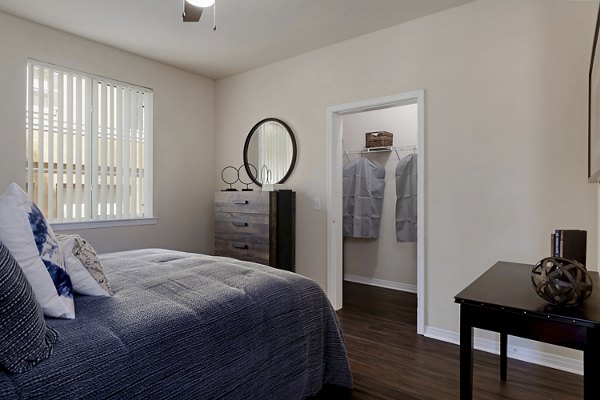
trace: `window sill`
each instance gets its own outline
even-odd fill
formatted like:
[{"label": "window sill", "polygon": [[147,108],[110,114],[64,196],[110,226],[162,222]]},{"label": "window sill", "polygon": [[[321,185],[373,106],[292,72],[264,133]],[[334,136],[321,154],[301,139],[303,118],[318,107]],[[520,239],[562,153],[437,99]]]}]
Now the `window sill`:
[{"label": "window sill", "polygon": [[137,218],[135,219],[105,220],[86,221],[74,222],[51,223],[50,225],[54,231],[63,231],[87,229],[134,226],[153,225],[157,224],[157,218]]}]

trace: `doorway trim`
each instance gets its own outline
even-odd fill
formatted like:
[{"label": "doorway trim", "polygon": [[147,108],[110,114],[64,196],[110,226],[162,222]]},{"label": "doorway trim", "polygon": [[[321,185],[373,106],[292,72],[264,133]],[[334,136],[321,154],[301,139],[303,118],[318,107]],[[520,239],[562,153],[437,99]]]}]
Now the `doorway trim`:
[{"label": "doorway trim", "polygon": [[412,104],[417,104],[418,132],[417,146],[418,150],[417,208],[417,334],[424,334],[425,320],[425,223],[424,215],[425,193],[424,179],[425,175],[424,100],[424,90],[418,90],[395,95],[364,100],[351,103],[332,106],[327,108],[327,204],[327,280],[326,293],[335,310],[342,308],[343,300],[343,267],[342,200],[343,134],[342,117],[346,115]]}]

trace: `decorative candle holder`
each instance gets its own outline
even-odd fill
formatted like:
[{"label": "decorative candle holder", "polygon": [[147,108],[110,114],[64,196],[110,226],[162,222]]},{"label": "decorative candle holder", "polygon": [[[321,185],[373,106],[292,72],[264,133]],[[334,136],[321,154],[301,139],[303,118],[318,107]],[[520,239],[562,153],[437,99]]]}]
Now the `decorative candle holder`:
[{"label": "decorative candle holder", "polygon": [[[237,191],[232,185],[239,181],[239,173],[238,169],[232,166],[228,166],[223,169],[221,173],[221,177],[222,181],[230,186],[229,188],[222,190],[223,191]],[[225,172],[229,170],[231,170],[235,171],[235,173],[236,179],[232,181],[226,180],[225,176]]]},{"label": "decorative candle holder", "polygon": [[[252,181],[248,182],[242,181],[240,173],[242,168],[246,168],[244,164],[242,164],[238,169],[238,178],[241,183],[247,186],[245,187],[247,188],[242,189],[242,191],[252,191],[254,190],[248,187],[253,183]],[[254,169],[254,176],[256,177],[258,176],[258,172],[256,167],[252,164],[248,163],[248,167],[252,173],[252,169]]]}]

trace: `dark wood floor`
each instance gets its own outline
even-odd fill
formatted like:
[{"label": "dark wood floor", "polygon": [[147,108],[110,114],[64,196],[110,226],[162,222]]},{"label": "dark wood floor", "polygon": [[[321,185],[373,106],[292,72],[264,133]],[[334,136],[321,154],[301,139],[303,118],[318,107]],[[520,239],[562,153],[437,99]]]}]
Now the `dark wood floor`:
[{"label": "dark wood floor", "polygon": [[[459,346],[416,335],[416,295],[408,293],[353,283],[344,282],[344,307],[338,313],[343,329],[354,379],[353,399],[360,400],[405,400],[421,399],[442,400],[459,398]],[[504,383],[499,380],[499,357],[475,350],[474,361],[474,399],[486,400],[499,399],[532,400],[574,400],[583,398],[583,376],[576,375],[511,359],[508,362],[508,380]]]}]

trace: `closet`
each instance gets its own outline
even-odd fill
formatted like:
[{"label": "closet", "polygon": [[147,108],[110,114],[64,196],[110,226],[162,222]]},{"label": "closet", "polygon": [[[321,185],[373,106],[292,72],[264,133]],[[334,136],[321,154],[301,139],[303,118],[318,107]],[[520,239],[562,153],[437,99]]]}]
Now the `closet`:
[{"label": "closet", "polygon": [[[347,177],[353,174],[349,172],[361,157],[371,161],[359,164],[378,165],[376,172],[368,175],[385,183],[380,222],[363,229],[363,233],[371,238],[360,237],[360,232],[348,235],[348,228],[343,239],[343,258],[344,280],[416,293],[417,289],[417,248],[416,235],[413,241],[398,241],[396,220],[397,188],[396,170],[399,163],[406,163],[411,156],[416,159],[412,165],[416,169],[418,153],[418,108],[417,103],[345,115],[342,117],[344,162]],[[376,149],[365,147],[365,132],[386,131],[393,133],[393,147]],[[401,240],[411,240],[405,233],[400,234]],[[373,236],[373,229],[379,230]],[[382,170],[386,173],[382,179]],[[349,184],[346,176],[345,185]]]}]

